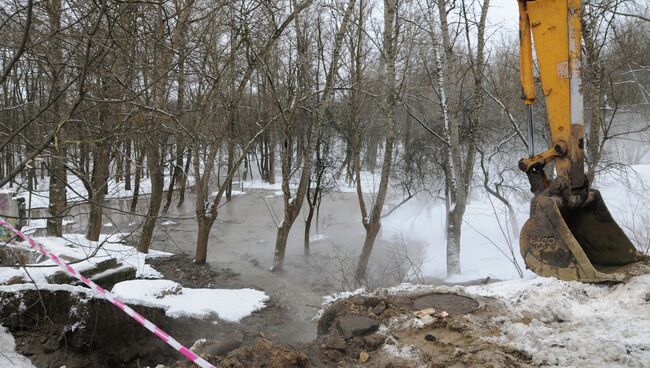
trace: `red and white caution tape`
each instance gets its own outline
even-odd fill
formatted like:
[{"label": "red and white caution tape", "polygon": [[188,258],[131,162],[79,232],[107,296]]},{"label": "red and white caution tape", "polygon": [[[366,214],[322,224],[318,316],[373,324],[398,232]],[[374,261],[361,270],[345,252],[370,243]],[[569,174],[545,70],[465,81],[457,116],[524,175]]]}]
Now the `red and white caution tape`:
[{"label": "red and white caution tape", "polygon": [[23,240],[28,241],[30,247],[44,255],[61,267],[66,273],[80,280],[85,284],[132,318],[173,348],[178,351],[186,358],[202,368],[215,368],[214,366],[181,344],[158,327],[118,299],[115,295],[99,286],[91,280],[82,275],[76,270],[57,256],[49,251],[44,246],[18,230],[0,218],[0,225],[6,228]]}]

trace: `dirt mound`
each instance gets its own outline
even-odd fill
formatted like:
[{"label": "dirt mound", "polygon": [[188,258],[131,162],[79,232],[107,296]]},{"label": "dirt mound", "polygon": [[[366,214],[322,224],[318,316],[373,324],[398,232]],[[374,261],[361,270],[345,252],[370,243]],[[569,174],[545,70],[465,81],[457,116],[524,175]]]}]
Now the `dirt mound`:
[{"label": "dirt mound", "polygon": [[304,368],[310,366],[309,359],[306,354],[289,349],[281,346],[275,345],[268,340],[261,338],[257,338],[254,344],[237,349],[230,353],[219,365],[225,368]]},{"label": "dirt mound", "polygon": [[318,361],[325,366],[351,366],[358,365],[372,367],[528,367],[530,360],[523,354],[492,342],[488,337],[500,335],[499,327],[490,322],[504,307],[489,298],[476,299],[462,294],[417,291],[385,295],[356,296],[333,303],[323,314],[318,325]]}]

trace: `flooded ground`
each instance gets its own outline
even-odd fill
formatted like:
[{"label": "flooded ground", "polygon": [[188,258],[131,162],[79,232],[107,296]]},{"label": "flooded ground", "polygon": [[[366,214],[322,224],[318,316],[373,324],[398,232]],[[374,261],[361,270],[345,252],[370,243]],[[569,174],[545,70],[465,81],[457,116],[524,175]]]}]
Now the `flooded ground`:
[{"label": "flooded ground", "polygon": [[[277,225],[273,213],[282,214],[282,197],[267,191],[250,190],[223,206],[211,233],[207,258],[210,265],[219,269],[227,268],[238,274],[242,283],[265,291],[280,305],[287,309],[287,315],[292,317],[292,321],[287,321],[286,332],[279,337],[282,342],[306,342],[317,336],[311,321],[322,301],[324,295],[354,287],[352,276],[365,234],[360,218],[356,195],[351,193],[333,193],[323,199],[320,217],[319,232],[325,238],[311,242],[311,252],[309,256],[304,255],[303,241],[304,237],[304,221],[301,215],[292,229],[287,248],[284,271],[276,273],[270,271],[274,250]],[[177,253],[182,252],[193,256],[196,239],[196,222],[193,217],[194,209],[193,197],[183,207],[168,214],[175,225],[160,226],[154,242],[154,248]],[[374,258],[373,277],[377,277],[377,265],[387,263],[390,243],[378,238]],[[388,275],[384,275],[385,282],[396,282]]]},{"label": "flooded ground", "polygon": [[[361,222],[356,193],[330,193],[323,198],[319,219],[317,236],[315,223],[312,227],[311,251],[309,256],[304,255],[304,211],[296,222],[289,237],[283,272],[271,272],[278,218],[282,213],[282,197],[278,192],[263,190],[247,190],[223,205],[210,234],[207,262],[215,270],[220,272],[224,270],[236,274],[236,278],[213,287],[252,287],[265,291],[271,298],[276,307],[284,309],[286,321],[275,328],[277,342],[286,343],[307,342],[316,337],[316,328],[312,319],[321,304],[323,296],[336,292],[356,288],[352,275],[366,234]],[[195,249],[197,227],[194,212],[194,196],[188,192],[184,206],[177,209],[173,204],[168,213],[160,218],[154,238],[153,248],[192,257]],[[381,234],[377,239],[369,271],[369,283],[373,286],[387,286],[401,282],[405,270],[421,251],[421,245],[401,243],[396,247],[393,241],[382,239]],[[130,199],[110,201],[105,216],[103,232],[119,231],[132,234],[129,240],[136,242],[143,217],[128,214]],[[78,206],[73,217],[77,221],[67,230],[82,232],[85,228],[85,206]],[[146,212],[147,198],[140,198],[139,213]],[[185,263],[182,267],[194,267]]]}]

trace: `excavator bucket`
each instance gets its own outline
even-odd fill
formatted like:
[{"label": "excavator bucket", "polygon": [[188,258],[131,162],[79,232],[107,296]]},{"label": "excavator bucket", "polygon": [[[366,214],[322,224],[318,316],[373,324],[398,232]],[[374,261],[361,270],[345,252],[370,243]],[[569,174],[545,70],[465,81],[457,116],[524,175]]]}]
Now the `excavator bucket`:
[{"label": "excavator bucket", "polygon": [[541,276],[554,277],[567,281],[596,282],[622,282],[633,276],[650,272],[650,257],[644,255],[637,250],[610,214],[598,190],[590,190],[588,205],[576,208],[563,207],[556,198],[542,194],[536,196],[531,203],[530,217],[524,225],[520,234],[520,242],[521,252],[527,267]]}]

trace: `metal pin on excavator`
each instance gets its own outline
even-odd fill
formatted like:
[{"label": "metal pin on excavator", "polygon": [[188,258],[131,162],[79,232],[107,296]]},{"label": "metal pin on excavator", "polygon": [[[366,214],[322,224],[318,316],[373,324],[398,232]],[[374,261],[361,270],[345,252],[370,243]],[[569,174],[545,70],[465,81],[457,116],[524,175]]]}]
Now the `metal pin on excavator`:
[{"label": "metal pin on excavator", "polygon": [[[581,54],[581,0],[519,0],[520,26],[520,76],[527,115],[529,157],[520,160],[519,168],[527,174],[535,197],[531,200],[530,216],[520,234],[520,248],[527,267],[541,276],[552,276],[564,280],[575,280],[583,282],[621,282],[632,276],[650,272],[650,258],[637,250],[610,214],[599,192],[591,188],[584,172],[584,139]],[[536,95],[533,72],[532,45],[533,38],[542,88],[546,101],[546,108],[552,142],[549,149],[539,153],[534,153],[532,108]],[[543,169],[552,160],[557,174],[550,182]]]}]

